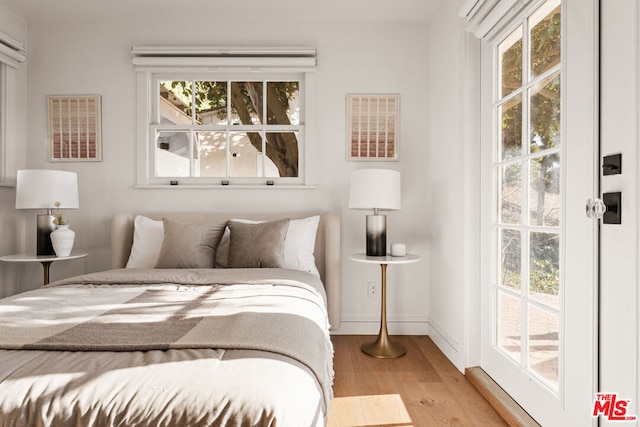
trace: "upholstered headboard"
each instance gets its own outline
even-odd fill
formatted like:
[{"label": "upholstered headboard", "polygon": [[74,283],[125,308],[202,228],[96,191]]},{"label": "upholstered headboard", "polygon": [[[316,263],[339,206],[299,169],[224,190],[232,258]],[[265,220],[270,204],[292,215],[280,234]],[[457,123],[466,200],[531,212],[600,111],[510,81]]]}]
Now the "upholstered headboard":
[{"label": "upholstered headboard", "polygon": [[[234,218],[240,218],[256,220],[272,220],[284,218],[295,219],[317,214],[321,216],[316,237],[314,255],[317,266],[326,289],[329,320],[333,330],[339,328],[340,324],[341,300],[341,283],[340,220],[337,215],[324,213],[239,214],[197,213],[139,213],[149,218],[159,220],[166,218],[181,222],[194,223],[219,222]],[[133,243],[134,221],[136,213],[116,214],[112,219],[111,242],[111,262],[112,268],[124,268],[127,264]]]}]

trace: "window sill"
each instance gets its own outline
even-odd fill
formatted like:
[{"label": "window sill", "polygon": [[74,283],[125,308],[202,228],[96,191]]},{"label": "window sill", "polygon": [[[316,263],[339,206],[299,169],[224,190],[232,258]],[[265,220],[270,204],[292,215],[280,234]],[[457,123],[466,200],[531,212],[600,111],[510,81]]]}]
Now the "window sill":
[{"label": "window sill", "polygon": [[222,189],[226,190],[231,189],[296,189],[315,189],[316,185],[293,184],[295,185],[279,184],[272,185],[260,184],[231,184],[227,185],[215,184],[180,184],[176,185],[164,184],[136,184],[133,188],[140,189]]}]

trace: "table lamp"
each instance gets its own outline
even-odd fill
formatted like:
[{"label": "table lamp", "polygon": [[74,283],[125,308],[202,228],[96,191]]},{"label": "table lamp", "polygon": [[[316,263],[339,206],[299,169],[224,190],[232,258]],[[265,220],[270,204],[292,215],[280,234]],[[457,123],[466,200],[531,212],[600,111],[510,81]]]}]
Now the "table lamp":
[{"label": "table lamp", "polygon": [[352,172],[349,207],[352,209],[373,210],[373,215],[366,215],[366,256],[386,256],[387,247],[386,240],[386,216],[378,213],[382,210],[399,210],[401,206],[401,185],[400,172],[386,169],[365,169]]},{"label": "table lamp", "polygon": [[79,208],[77,177],[75,172],[52,170],[33,170],[17,170],[16,209],[45,209],[46,213],[37,215],[37,255],[55,255],[49,234],[56,228],[54,222],[55,217],[53,210],[57,201],[62,209],[75,209]]}]

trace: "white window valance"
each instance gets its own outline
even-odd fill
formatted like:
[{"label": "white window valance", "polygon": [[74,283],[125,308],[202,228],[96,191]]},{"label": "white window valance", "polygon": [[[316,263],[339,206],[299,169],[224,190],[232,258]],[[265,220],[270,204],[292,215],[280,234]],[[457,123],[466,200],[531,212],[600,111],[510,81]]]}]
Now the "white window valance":
[{"label": "white window valance", "polygon": [[316,49],[310,48],[232,48],[210,47],[142,47],[132,47],[132,62],[135,67],[136,71],[169,71],[187,67],[191,69],[202,69],[206,71],[226,70],[241,71],[267,71],[272,72],[283,71],[306,72],[315,71],[317,63],[316,56]]},{"label": "white window valance", "polygon": [[26,55],[26,50],[23,45],[10,37],[0,32],[0,61],[14,68],[17,68],[19,64],[25,62],[27,58]]},{"label": "white window valance", "polygon": [[501,23],[506,22],[523,11],[533,0],[467,0],[460,10],[458,15],[464,19],[464,29],[468,32],[472,32],[478,39],[490,39],[502,29]]}]

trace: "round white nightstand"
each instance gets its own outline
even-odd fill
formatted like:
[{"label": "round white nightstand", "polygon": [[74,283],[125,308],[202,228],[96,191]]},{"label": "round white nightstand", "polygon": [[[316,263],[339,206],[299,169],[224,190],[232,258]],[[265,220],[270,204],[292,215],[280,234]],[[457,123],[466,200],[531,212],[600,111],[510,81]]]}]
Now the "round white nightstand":
[{"label": "round white nightstand", "polygon": [[361,350],[367,354],[379,358],[396,358],[406,354],[406,348],[401,344],[394,342],[389,339],[387,328],[386,309],[386,270],[388,265],[399,264],[407,264],[416,262],[421,259],[418,255],[408,254],[402,257],[384,256],[368,256],[363,253],[352,254],[349,258],[356,262],[375,264],[381,265],[381,321],[380,331],[377,338],[374,342],[362,345]]},{"label": "round white nightstand", "polygon": [[58,261],[72,260],[86,257],[88,253],[73,253],[68,256],[60,257],[53,255],[18,254],[12,255],[8,255],[0,257],[0,261],[9,262],[39,262],[42,264],[44,272],[43,285],[49,284],[49,270],[51,263]]}]

